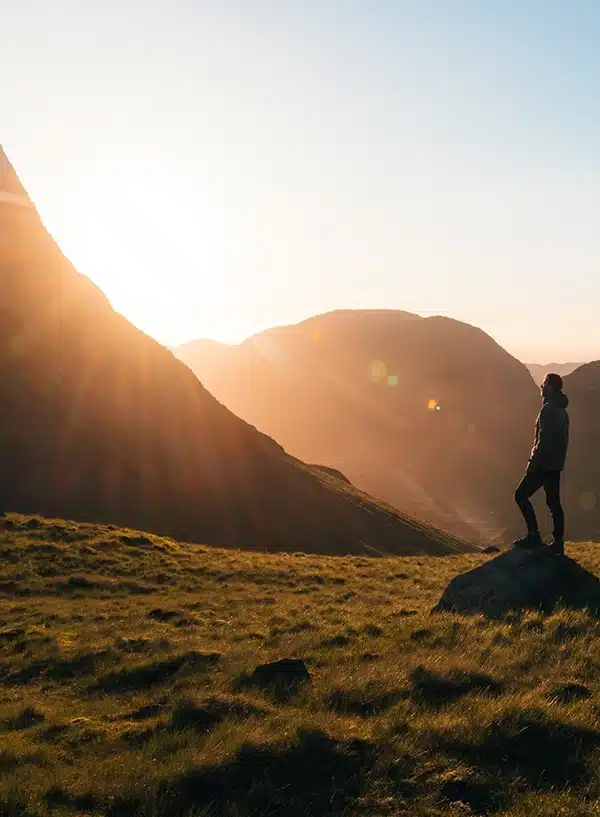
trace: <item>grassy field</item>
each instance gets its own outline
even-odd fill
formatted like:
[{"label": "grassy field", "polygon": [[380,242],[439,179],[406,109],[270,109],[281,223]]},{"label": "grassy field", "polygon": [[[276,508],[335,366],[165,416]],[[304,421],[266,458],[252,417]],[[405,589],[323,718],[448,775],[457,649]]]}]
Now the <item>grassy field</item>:
[{"label": "grassy field", "polygon": [[[563,610],[547,617],[531,612],[492,622],[479,618],[428,614],[449,578],[487,558],[482,556],[341,559],[294,554],[268,555],[211,549],[114,528],[14,516],[0,543],[0,817],[99,815],[131,817],[362,815],[553,817],[594,815],[600,812],[600,622],[585,613]],[[253,686],[251,672],[257,664],[287,656],[304,658],[313,679],[294,691]],[[568,549],[585,566],[600,573],[600,554],[592,544]]]}]

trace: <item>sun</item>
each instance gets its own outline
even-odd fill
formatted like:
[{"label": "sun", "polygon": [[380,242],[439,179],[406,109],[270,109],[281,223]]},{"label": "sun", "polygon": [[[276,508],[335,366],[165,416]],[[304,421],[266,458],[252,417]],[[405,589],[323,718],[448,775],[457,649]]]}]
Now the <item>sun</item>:
[{"label": "sun", "polygon": [[107,176],[99,176],[83,185],[77,203],[77,215],[69,241],[76,266],[102,289],[114,307],[137,326],[167,345],[204,334],[203,317],[210,314],[213,326],[223,335],[235,331],[227,305],[229,297],[220,274],[222,263],[219,244],[208,213],[203,212],[196,198],[166,175],[127,171]]}]

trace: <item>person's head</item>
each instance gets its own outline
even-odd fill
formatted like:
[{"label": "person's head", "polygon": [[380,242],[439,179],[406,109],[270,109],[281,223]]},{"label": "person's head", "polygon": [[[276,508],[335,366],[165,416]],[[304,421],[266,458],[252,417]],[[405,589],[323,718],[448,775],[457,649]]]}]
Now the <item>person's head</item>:
[{"label": "person's head", "polygon": [[541,389],[542,396],[546,398],[551,396],[555,393],[561,392],[563,387],[563,381],[560,375],[553,373],[546,374],[546,376],[542,384]]}]

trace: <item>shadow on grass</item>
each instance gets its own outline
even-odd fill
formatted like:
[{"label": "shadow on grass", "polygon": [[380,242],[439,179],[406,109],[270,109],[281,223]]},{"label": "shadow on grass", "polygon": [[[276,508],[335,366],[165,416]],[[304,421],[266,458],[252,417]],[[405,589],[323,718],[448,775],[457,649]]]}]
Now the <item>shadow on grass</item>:
[{"label": "shadow on grass", "polygon": [[454,702],[465,695],[475,692],[491,694],[501,694],[503,685],[486,675],[460,671],[451,671],[445,674],[437,673],[422,667],[418,667],[411,673],[407,687],[395,689],[383,689],[375,682],[354,688],[346,689],[342,688],[332,690],[327,699],[327,703],[334,711],[347,714],[366,716],[376,715],[392,707],[401,701],[411,698],[416,702],[431,707],[441,707]]},{"label": "shadow on grass", "polygon": [[440,786],[440,794],[443,800],[453,803],[465,804],[469,809],[468,814],[479,815],[486,815],[503,807],[505,803],[504,795],[493,786],[483,782],[479,782],[468,779],[455,779],[446,781]]},{"label": "shadow on grass", "polygon": [[56,786],[47,791],[44,798],[46,802],[51,809],[64,808],[74,809],[78,812],[90,812],[98,809],[99,804],[96,797],[91,793],[87,793],[80,795],[72,795],[59,786]]},{"label": "shadow on grass", "polygon": [[349,636],[344,634],[338,634],[321,641],[320,646],[325,648],[330,647],[340,647],[347,646],[351,640]]},{"label": "shadow on grass", "polygon": [[5,731],[16,731],[29,729],[39,724],[45,720],[45,715],[31,707],[27,707],[13,717],[6,720],[2,726]]},{"label": "shadow on grass", "polygon": [[173,709],[169,726],[174,729],[194,728],[200,731],[205,731],[215,726],[226,718],[230,717],[237,718],[248,718],[254,716],[266,714],[267,710],[254,705],[246,701],[230,699],[211,698],[200,703],[189,701],[183,701]]},{"label": "shadow on grass", "polygon": [[303,660],[302,659],[284,659],[256,667],[252,674],[245,672],[238,677],[233,686],[234,692],[241,692],[251,689],[259,690],[276,702],[285,703],[293,699],[311,679],[310,674]]},{"label": "shadow on grass", "polygon": [[148,612],[148,617],[156,621],[163,622],[169,622],[175,619],[180,618],[182,614],[181,611],[169,610],[161,608],[157,608]]},{"label": "shadow on grass", "polygon": [[221,657],[220,653],[202,653],[193,651],[159,661],[132,667],[124,667],[117,671],[108,674],[99,679],[90,690],[111,693],[142,690],[167,681],[183,669],[188,669],[194,671],[203,671],[216,665]]},{"label": "shadow on grass", "polygon": [[439,734],[433,737],[436,746],[480,768],[484,768],[495,776],[509,778],[516,782],[525,783],[529,788],[545,790],[581,787],[589,781],[593,766],[591,762],[592,756],[600,747],[600,732],[572,725],[549,717],[543,711],[533,709],[521,711],[511,711],[492,723],[478,739],[471,740]]},{"label": "shadow on grass", "polygon": [[70,680],[90,675],[113,654],[107,650],[96,652],[89,652],[65,659],[58,659],[50,658],[33,662],[4,678],[4,682],[11,684],[21,684],[37,680],[42,678],[55,681]]},{"label": "shadow on grass", "polygon": [[[299,734],[294,745],[274,743],[266,746],[243,746],[229,762],[195,769],[162,783],[157,794],[161,817],[178,817],[208,807],[223,817],[261,814],[273,817],[304,817],[308,814],[326,814],[341,813],[361,795],[368,776],[366,772],[373,766],[374,746],[364,741],[337,742],[321,732],[305,732]],[[122,800],[113,804],[107,817],[129,817],[143,813],[147,804],[133,800]]]},{"label": "shadow on grass", "polygon": [[82,596],[86,593],[109,594],[125,593],[131,595],[148,595],[153,593],[157,590],[153,585],[143,584],[133,580],[124,580],[90,579],[85,576],[70,576],[66,581],[59,581],[52,588],[53,592],[63,595]]},{"label": "shadow on grass", "polygon": [[412,696],[431,707],[440,707],[453,702],[464,696],[473,692],[480,692],[497,695],[501,693],[504,686],[487,675],[455,670],[444,674],[435,672],[422,667],[416,667],[410,677]]},{"label": "shadow on grass", "polygon": [[[22,756],[15,754],[9,750],[0,750],[0,774],[9,773],[13,771],[19,767],[27,764],[42,767],[44,764],[43,757],[33,754]],[[4,817],[4,813],[0,802],[0,814]]]},{"label": "shadow on grass", "polygon": [[390,708],[400,701],[410,697],[410,689],[387,690],[383,691],[374,685],[366,685],[365,687],[352,689],[335,689],[328,696],[327,703],[334,711],[345,714],[365,716],[374,716]]},{"label": "shadow on grass", "polygon": [[[140,747],[159,735],[189,730],[202,734],[207,733],[228,718],[245,718],[267,714],[267,710],[257,707],[246,701],[229,698],[210,698],[200,702],[185,700],[174,707],[168,720],[164,719],[154,725],[144,729],[132,729],[122,733],[121,740],[131,746]],[[137,710],[122,715],[119,719],[141,722],[165,713],[165,707],[158,705],[148,705]]]},{"label": "shadow on grass", "polygon": [[151,719],[163,714],[164,710],[164,706],[157,704],[147,704],[139,707],[135,710],[127,712],[120,716],[118,716],[120,720],[135,721],[141,721]]},{"label": "shadow on grass", "polygon": [[556,684],[545,690],[545,696],[550,700],[557,701],[564,704],[568,704],[574,701],[585,700],[591,697],[592,693],[585,685],[574,682],[560,684]]}]

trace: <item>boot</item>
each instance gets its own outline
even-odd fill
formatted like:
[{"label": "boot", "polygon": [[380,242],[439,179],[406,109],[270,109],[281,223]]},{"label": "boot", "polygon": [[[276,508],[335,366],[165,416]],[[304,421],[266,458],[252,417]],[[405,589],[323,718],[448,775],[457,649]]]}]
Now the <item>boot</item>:
[{"label": "boot", "polygon": [[513,547],[520,548],[535,549],[543,546],[544,544],[539,531],[527,533],[529,534],[513,542]]}]

